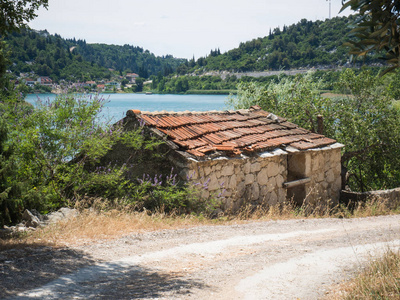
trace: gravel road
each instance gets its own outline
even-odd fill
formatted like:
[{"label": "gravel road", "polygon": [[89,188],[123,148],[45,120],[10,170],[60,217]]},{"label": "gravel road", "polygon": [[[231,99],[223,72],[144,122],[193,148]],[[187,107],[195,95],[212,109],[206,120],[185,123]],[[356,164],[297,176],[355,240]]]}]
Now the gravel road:
[{"label": "gravel road", "polygon": [[[354,219],[318,219],[271,221],[227,226],[204,226],[188,229],[163,231],[130,235],[114,241],[103,241],[73,248],[53,249],[45,248],[48,259],[40,259],[40,254],[27,253],[20,263],[26,268],[18,267],[18,259],[11,259],[8,253],[0,254],[0,283],[4,284],[1,296],[16,299],[287,299],[318,299],[324,296],[330,288],[353,274],[369,258],[380,253],[389,246],[400,247],[400,215]],[[61,250],[64,254],[58,257]]]}]

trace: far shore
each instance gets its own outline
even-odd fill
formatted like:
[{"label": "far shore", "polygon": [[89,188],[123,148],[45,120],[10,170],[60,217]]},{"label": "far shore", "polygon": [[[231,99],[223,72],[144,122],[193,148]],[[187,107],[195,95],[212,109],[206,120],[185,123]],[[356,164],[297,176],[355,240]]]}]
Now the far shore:
[{"label": "far shore", "polygon": [[[224,95],[237,94],[237,90],[188,90],[187,92],[183,93],[163,93],[155,91],[134,92],[116,91],[118,92],[105,91],[99,93],[101,94],[145,94],[149,95],[156,94],[163,95],[161,94],[182,95]],[[45,94],[53,94],[57,95],[63,93],[59,90],[53,90],[50,92],[38,92],[26,93],[30,95]],[[89,92],[84,92],[87,93],[97,93],[94,91],[87,91]]]}]

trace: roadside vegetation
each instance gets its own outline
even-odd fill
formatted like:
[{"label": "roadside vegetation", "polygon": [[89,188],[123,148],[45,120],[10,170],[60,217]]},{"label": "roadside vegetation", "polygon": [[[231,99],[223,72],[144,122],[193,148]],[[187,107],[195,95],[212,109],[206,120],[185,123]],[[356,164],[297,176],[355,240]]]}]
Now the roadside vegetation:
[{"label": "roadside vegetation", "polygon": [[[63,206],[73,206],[85,197],[101,197],[111,206],[115,203],[140,210],[155,210],[162,209],[166,212],[174,211],[182,213],[205,212],[218,204],[211,201],[199,201],[197,188],[178,180],[177,175],[171,170],[165,174],[151,174],[132,175],[131,171],[148,159],[155,163],[160,157],[151,153],[163,143],[145,134],[143,127],[139,126],[136,130],[128,131],[123,130],[123,124],[109,124],[103,119],[98,119],[106,100],[100,96],[77,94],[61,94],[53,101],[38,102],[35,108],[29,105],[17,94],[9,95],[6,101],[0,104],[1,117],[0,122],[0,225],[15,223],[19,221],[25,209],[36,209],[44,213],[55,210]],[[101,160],[116,143],[131,150],[132,155],[128,162],[107,163]]]},{"label": "roadside vegetation", "polygon": [[203,225],[211,226],[216,225],[228,225],[262,221],[315,218],[354,218],[396,214],[400,213],[400,203],[396,206],[389,207],[388,203],[381,199],[376,199],[363,203],[359,203],[351,208],[341,205],[336,207],[322,206],[313,207],[305,206],[297,207],[289,202],[269,207],[261,207],[245,206],[239,211],[232,214],[226,213],[211,214],[201,213],[183,214],[177,210],[167,212],[163,209],[138,211],[122,202],[116,202],[111,204],[103,199],[87,197],[76,203],[74,207],[78,210],[79,214],[30,232],[22,232],[7,239],[0,239],[0,250],[22,247],[42,246],[44,244],[56,246],[76,245],[99,241],[105,239],[115,239],[130,234],[169,229],[180,229]]},{"label": "roadside vegetation", "polygon": [[371,258],[370,262],[364,267],[363,271],[359,273],[356,277],[339,285],[337,290],[334,291],[324,299],[328,300],[343,299],[349,300],[362,299],[368,300],[383,299],[399,299],[400,291],[400,254],[399,250],[387,249],[381,258]]}]

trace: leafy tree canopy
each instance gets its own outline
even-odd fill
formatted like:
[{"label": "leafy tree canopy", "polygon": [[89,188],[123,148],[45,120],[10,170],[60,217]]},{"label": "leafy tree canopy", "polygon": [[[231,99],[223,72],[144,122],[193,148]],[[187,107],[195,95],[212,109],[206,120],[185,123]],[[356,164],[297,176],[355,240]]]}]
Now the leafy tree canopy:
[{"label": "leafy tree canopy", "polygon": [[25,23],[33,19],[37,16],[35,12],[42,6],[47,8],[48,4],[48,0],[2,0],[0,3],[0,34],[5,35],[22,27],[25,26]]},{"label": "leafy tree canopy", "polygon": [[249,107],[256,104],[261,106],[265,110],[287,118],[302,127],[315,132],[317,128],[317,115],[323,116],[324,122],[324,134],[345,145],[342,161],[343,166],[347,169],[348,175],[343,182],[353,190],[362,191],[398,187],[400,183],[400,135],[400,111],[393,106],[393,97],[397,89],[395,85],[398,80],[399,73],[380,77],[366,70],[356,75],[355,70],[347,69],[340,74],[336,88],[341,95],[334,98],[322,97],[320,93],[322,82],[313,78],[311,73],[293,78],[285,78],[279,82],[271,82],[267,85],[253,82],[239,84],[237,96],[230,98],[228,104],[236,109]]},{"label": "leafy tree canopy", "polygon": [[351,47],[350,54],[358,56],[364,56],[372,52],[383,53],[385,59],[391,66],[385,71],[388,72],[396,68],[400,67],[400,21],[399,17],[400,13],[400,2],[396,0],[342,0],[343,6],[341,11],[349,7],[353,10],[358,11],[359,17],[353,22],[357,25],[350,33],[358,39],[350,41],[346,44]]}]

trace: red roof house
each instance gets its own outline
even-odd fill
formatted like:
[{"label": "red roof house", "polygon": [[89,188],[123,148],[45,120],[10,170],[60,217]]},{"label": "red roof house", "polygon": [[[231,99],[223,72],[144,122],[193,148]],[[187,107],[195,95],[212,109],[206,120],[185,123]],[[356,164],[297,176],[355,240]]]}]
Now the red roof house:
[{"label": "red roof house", "polygon": [[124,120],[127,128],[142,125],[151,132],[164,140],[169,150],[164,152],[164,157],[178,170],[180,177],[201,184],[206,187],[203,192],[203,197],[207,198],[217,193],[223,195],[224,209],[235,210],[245,203],[272,205],[289,200],[297,202],[298,204],[324,202],[338,203],[341,186],[341,145],[334,140],[301,128],[285,119],[265,111],[256,105],[249,109],[233,111],[183,112],[143,112],[136,110],[129,110]]},{"label": "red roof house", "polygon": [[39,77],[37,81],[40,85],[48,86],[52,86],[53,84],[53,82],[51,78],[49,77]]}]

